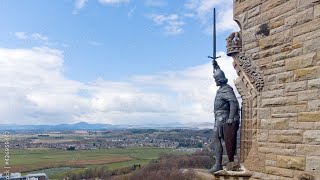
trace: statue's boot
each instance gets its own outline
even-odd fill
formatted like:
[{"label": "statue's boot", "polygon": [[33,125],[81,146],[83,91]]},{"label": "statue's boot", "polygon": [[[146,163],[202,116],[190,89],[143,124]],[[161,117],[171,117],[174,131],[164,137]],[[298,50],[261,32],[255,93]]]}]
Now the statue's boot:
[{"label": "statue's boot", "polygon": [[214,166],[210,169],[208,171],[209,173],[213,173],[223,169],[222,164],[222,156],[223,150],[221,142],[221,140],[218,136],[214,136],[214,140],[215,152],[215,157],[216,161]]},{"label": "statue's boot", "polygon": [[214,173],[223,169],[222,165],[215,164],[212,168],[207,171],[210,173]]},{"label": "statue's boot", "polygon": [[236,153],[237,141],[237,131],[239,126],[239,122],[237,121],[234,122],[230,124],[226,124],[223,126],[224,130],[224,139],[227,153],[229,161],[230,162],[234,162],[234,157]]}]

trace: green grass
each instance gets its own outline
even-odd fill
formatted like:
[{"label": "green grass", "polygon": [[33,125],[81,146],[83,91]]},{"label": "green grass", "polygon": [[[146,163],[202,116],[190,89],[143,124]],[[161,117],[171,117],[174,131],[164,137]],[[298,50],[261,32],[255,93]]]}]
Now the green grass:
[{"label": "green grass", "polygon": [[[54,174],[48,174],[50,178],[55,179],[59,179],[64,176],[66,172],[73,171],[84,171],[85,168],[102,167],[104,166],[110,169],[114,169],[131,166],[135,164],[146,165],[150,160],[157,159],[161,153],[186,154],[186,152],[175,152],[170,149],[162,148],[140,147],[135,147],[126,149],[120,148],[104,149],[71,151],[52,149],[43,149],[21,150],[10,150],[10,154],[11,172],[27,172],[39,170],[47,168],[64,167],[75,167],[71,170],[62,170],[59,172],[54,171]],[[4,157],[4,150],[0,150],[0,157]],[[1,165],[3,165],[5,161],[0,161]],[[0,166],[1,168],[4,166]]]}]

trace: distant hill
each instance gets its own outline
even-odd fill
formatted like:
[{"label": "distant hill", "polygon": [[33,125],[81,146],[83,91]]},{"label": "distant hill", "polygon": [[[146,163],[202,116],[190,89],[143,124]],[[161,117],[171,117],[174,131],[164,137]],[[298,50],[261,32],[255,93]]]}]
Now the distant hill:
[{"label": "distant hill", "polygon": [[0,130],[14,130],[37,131],[41,130],[42,131],[55,131],[76,130],[95,130],[116,129],[209,129],[213,128],[213,123],[188,123],[184,124],[176,122],[172,123],[162,124],[152,124],[130,125],[123,124],[123,125],[100,124],[91,124],[84,122],[78,122],[80,123],[70,124],[46,125],[28,125],[6,124],[0,124]]}]

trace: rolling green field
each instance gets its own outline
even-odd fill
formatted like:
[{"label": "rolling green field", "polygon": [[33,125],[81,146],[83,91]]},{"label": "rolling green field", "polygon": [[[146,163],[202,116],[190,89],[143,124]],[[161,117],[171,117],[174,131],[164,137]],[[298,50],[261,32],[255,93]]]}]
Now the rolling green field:
[{"label": "rolling green field", "polygon": [[[98,167],[104,166],[113,169],[131,166],[135,164],[143,165],[148,163],[150,160],[157,159],[161,153],[187,154],[184,152],[176,152],[171,149],[139,147],[129,148],[125,149],[121,148],[104,149],[90,150],[80,150],[72,151],[52,149],[41,149],[19,150],[10,150],[10,154],[11,172],[21,172],[23,173],[46,169],[52,169],[52,172],[46,171],[51,179],[59,179],[68,171],[82,171],[87,168]],[[4,161],[2,159],[0,170],[3,172]],[[0,156],[4,158],[4,150],[0,150]]]}]

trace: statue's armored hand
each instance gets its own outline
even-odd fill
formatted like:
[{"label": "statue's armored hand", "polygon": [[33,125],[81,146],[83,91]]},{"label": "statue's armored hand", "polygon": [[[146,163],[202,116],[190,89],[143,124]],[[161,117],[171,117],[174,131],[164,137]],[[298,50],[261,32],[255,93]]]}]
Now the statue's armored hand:
[{"label": "statue's armored hand", "polygon": [[234,120],[235,119],[230,119],[230,118],[225,122],[229,125],[232,124]]}]

